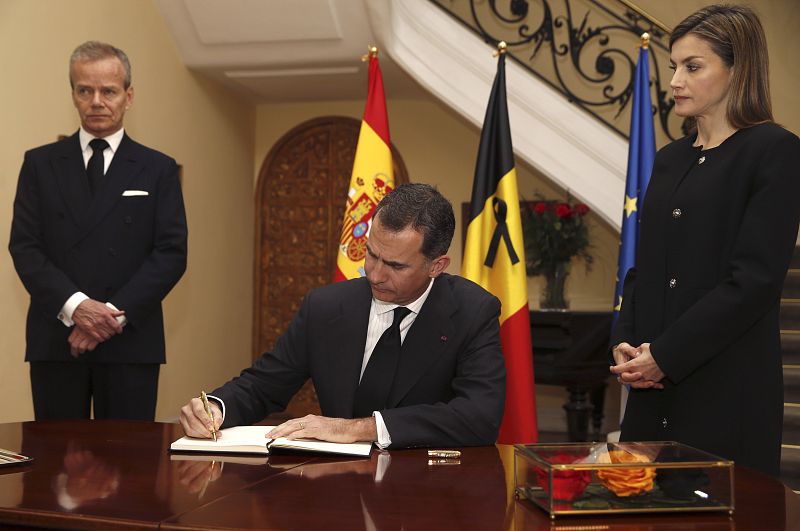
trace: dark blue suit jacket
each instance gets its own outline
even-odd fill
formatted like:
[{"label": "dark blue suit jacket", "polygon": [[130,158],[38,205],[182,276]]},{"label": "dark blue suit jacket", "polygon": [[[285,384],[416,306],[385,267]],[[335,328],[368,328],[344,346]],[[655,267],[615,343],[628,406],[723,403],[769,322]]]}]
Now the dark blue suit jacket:
[{"label": "dark blue suit jacket", "polygon": [[[499,334],[500,301],[478,285],[461,277],[444,274],[436,279],[430,293],[404,340],[400,362],[389,398],[390,407],[381,413],[392,438],[392,447],[423,446],[458,446],[494,444],[503,415],[505,392],[505,369]],[[313,380],[323,416],[351,419],[364,353],[372,293],[365,278],[330,285],[314,290],[307,295],[285,334],[278,339],[273,350],[264,354],[238,377],[212,393],[226,404],[224,427],[257,422],[272,412],[281,411],[309,377]]]},{"label": "dark blue suit jacket", "polygon": [[177,166],[172,158],[137,143],[125,134],[94,199],[90,194],[78,137],[76,133],[67,139],[28,151],[22,165],[15,201],[9,248],[17,271],[31,298],[27,321],[26,361],[72,361],[67,340],[70,330],[57,319],[58,311],[73,293],[81,291],[93,299],[110,302],[125,312],[128,322],[122,333],[100,344],[94,351],[81,356],[81,360],[124,363],[163,363],[166,359],[161,301],[181,277],[186,267],[187,245],[187,228]]}]

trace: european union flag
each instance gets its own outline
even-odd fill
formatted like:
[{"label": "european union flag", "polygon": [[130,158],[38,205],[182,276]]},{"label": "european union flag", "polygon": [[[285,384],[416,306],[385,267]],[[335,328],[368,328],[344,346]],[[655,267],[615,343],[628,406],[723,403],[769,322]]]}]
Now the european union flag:
[{"label": "european union flag", "polygon": [[635,70],[629,149],[623,217],[622,222],[613,318],[615,322],[622,304],[623,284],[628,270],[634,266],[638,234],[638,215],[650,178],[655,155],[654,127],[649,82],[649,54],[647,38],[643,36],[637,64]]}]

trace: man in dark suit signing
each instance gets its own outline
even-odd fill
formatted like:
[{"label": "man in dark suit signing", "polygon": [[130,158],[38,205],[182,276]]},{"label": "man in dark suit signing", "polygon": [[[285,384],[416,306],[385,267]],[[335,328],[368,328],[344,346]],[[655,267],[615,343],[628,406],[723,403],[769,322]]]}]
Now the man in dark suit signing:
[{"label": "man in dark suit signing", "polygon": [[[502,419],[505,393],[505,370],[499,335],[499,300],[479,286],[463,278],[443,273],[451,261],[447,254],[456,224],[451,205],[435,188],[421,183],[399,186],[377,205],[367,243],[366,277],[329,285],[309,292],[284,335],[246,371],[212,393],[213,428],[255,423],[274,411],[281,411],[309,377],[314,381],[323,416],[310,415],[282,423],[270,435],[340,442],[375,441],[381,447],[493,445]],[[198,398],[181,408],[181,423],[188,436],[211,437],[212,423]]]},{"label": "man in dark suit signing", "polygon": [[90,41],[76,48],[70,59],[70,80],[73,102],[80,117],[81,129],[69,138],[27,152],[20,172],[9,247],[18,274],[31,297],[26,329],[26,359],[29,363],[35,419],[88,418],[92,406],[95,418],[135,419],[152,420],[155,414],[159,367],[166,359],[161,301],[181,277],[186,267],[187,230],[177,165],[172,158],[132,141],[123,130],[123,118],[133,101],[130,63],[124,52],[108,44]]}]

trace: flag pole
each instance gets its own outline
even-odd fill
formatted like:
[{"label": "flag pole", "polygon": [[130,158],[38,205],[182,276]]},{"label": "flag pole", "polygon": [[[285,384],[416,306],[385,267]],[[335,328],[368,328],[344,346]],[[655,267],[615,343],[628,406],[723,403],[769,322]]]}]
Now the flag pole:
[{"label": "flag pole", "polygon": [[381,199],[395,188],[386,102],[378,57],[378,48],[370,44],[367,48],[368,53],[360,58],[362,62],[368,62],[368,85],[367,96],[356,148],[350,182],[345,202],[333,280],[336,282],[365,276],[364,261],[366,254],[366,240],[374,210]]},{"label": "flag pole", "polygon": [[[501,347],[506,364],[506,396],[504,414],[497,441],[502,444],[527,444],[536,442],[538,438],[536,417],[534,373],[530,332],[530,320],[518,188],[508,112],[505,78],[505,66],[507,43],[500,41],[492,54],[497,58],[497,70],[489,97],[479,143],[468,218],[463,221],[467,226],[461,275],[478,284],[498,298],[501,304],[499,318]],[[500,220],[495,209],[501,209],[505,214]]]},{"label": "flag pole", "polygon": [[[621,295],[621,286],[628,268],[633,266],[636,241],[638,237],[638,231],[634,230],[635,222],[628,227],[627,219],[639,206],[634,206],[628,211],[628,204],[636,205],[641,200],[639,196],[644,194],[648,183],[655,153],[654,134],[652,126],[652,117],[649,121],[649,127],[642,121],[637,123],[637,100],[642,103],[638,105],[649,113],[650,105],[649,86],[645,85],[637,87],[634,82],[634,101],[632,113],[628,166],[626,178],[626,206],[621,231],[620,258],[618,268],[618,285],[615,291],[614,314],[615,322],[622,302]],[[641,68],[649,74],[648,64],[640,64],[648,60],[647,51],[649,47],[651,35],[647,32],[643,32],[640,37],[640,50],[636,70],[638,74]],[[620,422],[624,417],[629,390],[628,386],[621,386],[620,401]],[[629,246],[630,254],[628,260],[623,259],[625,245]],[[637,88],[647,93],[635,94]],[[627,232],[625,228],[630,228],[634,234]],[[618,436],[619,432],[611,432]],[[625,241],[626,235],[630,241]],[[614,438],[611,433],[609,439]],[[638,211],[635,218],[638,220]]]},{"label": "flag pole", "polygon": [[367,62],[371,58],[377,58],[378,56],[379,51],[377,47],[373,45],[368,45],[368,53],[364,55],[361,56],[361,61],[363,62]]}]

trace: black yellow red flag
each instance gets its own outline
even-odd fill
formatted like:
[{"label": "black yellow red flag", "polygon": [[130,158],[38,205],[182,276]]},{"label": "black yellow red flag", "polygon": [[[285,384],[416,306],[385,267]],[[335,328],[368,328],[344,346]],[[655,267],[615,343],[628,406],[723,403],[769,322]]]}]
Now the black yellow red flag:
[{"label": "black yellow red flag", "polygon": [[498,439],[499,443],[512,444],[536,442],[538,437],[534,385],[530,321],[519,198],[507,106],[505,80],[505,56],[501,52],[482,130],[473,185],[462,272],[462,276],[476,282],[500,299],[502,305],[500,318],[502,347],[506,364],[507,376],[505,411]]}]

